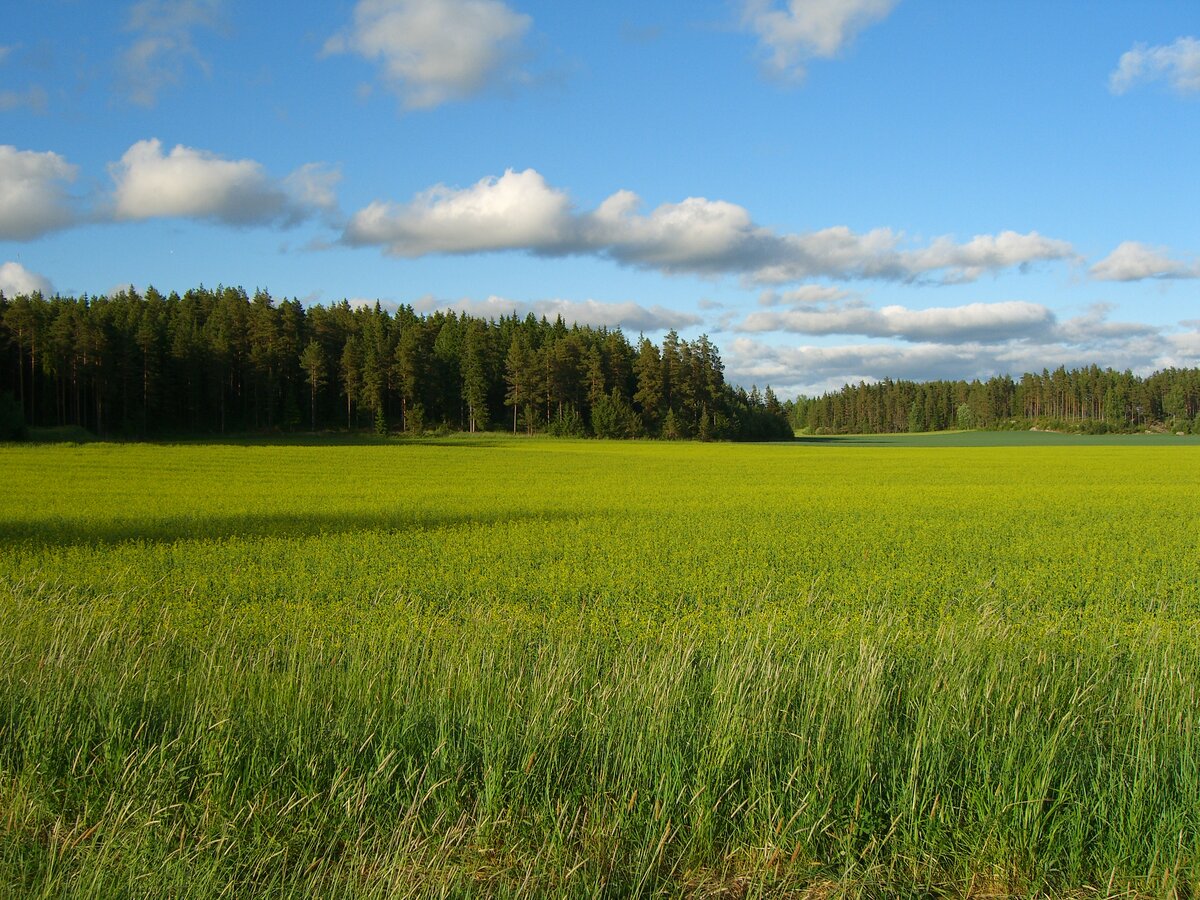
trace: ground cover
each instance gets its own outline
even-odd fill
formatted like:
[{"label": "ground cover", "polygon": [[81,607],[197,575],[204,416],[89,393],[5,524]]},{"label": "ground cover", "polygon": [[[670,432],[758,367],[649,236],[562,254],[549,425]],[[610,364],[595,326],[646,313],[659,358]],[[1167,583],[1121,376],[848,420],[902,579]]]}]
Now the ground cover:
[{"label": "ground cover", "polygon": [[931,895],[1118,893],[1167,896],[1196,890],[1200,834],[1200,446],[1075,440],[1072,446],[909,446],[838,441],[759,446],[533,440],[488,436],[437,441],[300,444],[6,446],[0,454],[0,886],[21,894],[389,896],[434,893]]}]

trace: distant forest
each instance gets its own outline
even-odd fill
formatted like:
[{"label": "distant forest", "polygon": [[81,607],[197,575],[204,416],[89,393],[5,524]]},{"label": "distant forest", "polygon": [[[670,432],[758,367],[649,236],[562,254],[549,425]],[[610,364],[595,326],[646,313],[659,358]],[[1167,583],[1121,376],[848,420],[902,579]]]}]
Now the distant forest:
[{"label": "distant forest", "polygon": [[886,380],[879,383],[851,385],[816,398],[801,398],[792,405],[793,421],[798,431],[817,434],[920,432],[959,428],[1006,429],[1034,427],[1088,433],[1124,432],[1156,428],[1200,434],[1200,369],[1167,369],[1145,377],[1093,366],[1075,370],[1057,369],[1036,374],[1025,374],[1017,381],[1006,375],[982,381],[939,381],[921,382]]},{"label": "distant forest", "polygon": [[277,302],[265,291],[200,287],[166,296],[152,288],[93,297],[0,296],[0,429],[16,435],[23,423],[34,426],[78,426],[103,436],[141,437],[332,429],[422,432],[429,430],[504,430],[615,438],[644,436],[712,440],[767,440],[793,437],[787,409],[770,389],[746,391],[726,384],[719,352],[706,336],[687,342],[671,331],[659,346],[643,337],[632,345],[622,332],[515,315],[489,320],[442,311],[420,316],[405,305],[392,313],[378,306],[304,306],[295,299]]},{"label": "distant forest", "polygon": [[79,426],[101,436],[144,438],[257,432],[355,430],[421,433],[432,430],[543,432],[559,435],[716,440],[787,440],[795,430],[812,434],[921,432],[957,428],[1043,428],[1089,432],[1165,429],[1200,434],[1200,369],[1167,369],[1146,377],[1095,367],[971,381],[887,381],[849,385],[819,397],[781,402],[769,387],[749,391],[726,384],[719,350],[705,335],[689,342],[670,331],[659,345],[643,337],[631,344],[621,330],[574,325],[529,315],[484,319],[447,311],[421,315],[404,305],[395,311],[345,303],[307,308],[295,299],[277,302],[264,290],[197,287],[181,295],[148,289],[91,297],[0,296],[0,440],[19,434],[23,426]]}]

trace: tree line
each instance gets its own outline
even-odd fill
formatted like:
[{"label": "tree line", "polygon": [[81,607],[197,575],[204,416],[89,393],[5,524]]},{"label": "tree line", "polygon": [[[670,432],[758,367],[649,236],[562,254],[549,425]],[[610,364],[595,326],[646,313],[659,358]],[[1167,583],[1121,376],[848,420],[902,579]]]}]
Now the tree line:
[{"label": "tree line", "polygon": [[1156,427],[1200,434],[1200,368],[1169,368],[1141,378],[1129,372],[1091,366],[1067,371],[1065,367],[1024,374],[1018,381],[1006,375],[983,380],[918,382],[886,379],[878,383],[850,385],[816,398],[799,398],[791,407],[796,430],[812,433],[875,433],[920,432],[959,428],[1003,429],[1036,427],[1093,433],[1135,431]]},{"label": "tree line", "polygon": [[705,335],[688,342],[671,330],[659,345],[642,336],[632,344],[620,330],[568,324],[528,315],[485,319],[449,311],[418,314],[408,305],[392,312],[379,306],[305,306],[295,299],[274,300],[266,290],[201,286],[181,294],[128,290],[108,296],[46,297],[37,293],[0,298],[0,417],[34,426],[79,426],[99,435],[137,437],[294,430],[367,429],[421,433],[431,429],[475,431],[494,429],[585,436],[757,440],[793,437],[787,410],[770,389],[746,391],[726,383],[718,349]]}]

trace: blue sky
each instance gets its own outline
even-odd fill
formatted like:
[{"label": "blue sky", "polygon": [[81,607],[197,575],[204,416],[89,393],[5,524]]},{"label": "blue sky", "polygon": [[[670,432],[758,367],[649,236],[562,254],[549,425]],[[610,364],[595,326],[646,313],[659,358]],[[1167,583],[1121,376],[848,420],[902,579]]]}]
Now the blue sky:
[{"label": "blue sky", "polygon": [[1138,371],[1200,363],[1200,11],[1195,2],[930,2],[926,0],[713,0],[571,4],[550,0],[350,0],[269,4],[217,0],[45,1],[13,6],[0,29],[0,290],[103,294],[129,284],[168,291],[230,283],[312,302],[375,301],[494,314],[531,311],[653,335],[672,327],[688,338],[706,332],[720,345],[730,380],[808,395],[858,379],[972,377],[1093,363]]}]

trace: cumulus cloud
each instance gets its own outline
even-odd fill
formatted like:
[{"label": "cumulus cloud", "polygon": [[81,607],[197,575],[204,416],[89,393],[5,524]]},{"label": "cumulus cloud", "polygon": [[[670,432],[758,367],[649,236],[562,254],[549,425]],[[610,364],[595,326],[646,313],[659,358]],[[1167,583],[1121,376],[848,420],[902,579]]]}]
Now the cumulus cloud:
[{"label": "cumulus cloud", "polygon": [[550,255],[585,254],[608,258],[624,265],[670,273],[737,276],[756,284],[786,284],[814,278],[966,282],[991,272],[1041,261],[1075,258],[1069,243],[1044,237],[1035,232],[977,236],[963,245],[945,236],[915,250],[904,246],[904,235],[883,227],[860,235],[843,226],[797,234],[780,234],[755,224],[747,209],[729,202],[694,196],[643,212],[641,199],[629,190],[618,190],[590,212],[576,212],[566,192],[550,186],[537,171],[529,169],[483,180],[468,188],[433,187],[405,205],[376,201],[352,216],[341,240],[352,245],[381,245],[394,255],[413,257],[433,253],[470,253],[511,250]]},{"label": "cumulus cloud", "polygon": [[461,299],[451,302],[427,295],[413,303],[414,311],[428,313],[437,310],[450,310],[478,317],[495,318],[516,314],[522,318],[529,313],[552,320],[561,315],[565,323],[606,327],[620,327],[629,331],[650,332],[680,329],[700,324],[702,319],[694,314],[657,305],[645,306],[632,302],[602,302],[590,299],[581,301],[561,299],[546,299],[530,301],[513,300],[497,296],[491,296],[485,299]]},{"label": "cumulus cloud", "polygon": [[948,238],[939,238],[928,247],[912,254],[912,266],[921,271],[948,270],[957,281],[972,282],[986,272],[1017,266],[1024,266],[1036,260],[1069,259],[1076,255],[1068,242],[1043,237],[1036,232],[1021,234],[1011,231],[1004,231],[997,235],[979,235],[964,244],[956,244]]},{"label": "cumulus cloud", "polygon": [[65,185],[75,180],[78,169],[57,153],[20,150],[10,145],[0,145],[0,240],[29,240],[51,231],[70,225],[76,217]]},{"label": "cumulus cloud", "polygon": [[667,271],[692,271],[710,269],[715,272],[725,271],[738,264],[739,259],[749,252],[758,232],[745,209],[732,203],[692,197],[678,203],[662,204],[647,215],[640,214],[641,199],[631,191],[621,190],[608,197],[596,210],[582,220],[585,246],[600,248],[619,262]]},{"label": "cumulus cloud", "polygon": [[293,224],[334,202],[332,192],[337,173],[309,164],[281,181],[270,177],[258,162],[251,160],[226,160],[206,151],[178,145],[166,154],[159,139],[138,141],[109,169],[115,184],[113,198],[115,218],[125,220],[173,217],[205,219],[240,226],[274,223]]},{"label": "cumulus cloud", "polygon": [[1164,248],[1153,248],[1135,241],[1125,241],[1113,250],[1111,254],[1091,267],[1090,274],[1094,279],[1109,281],[1134,281],[1148,279],[1200,278],[1200,260],[1189,263],[1171,259]]},{"label": "cumulus cloud", "polygon": [[324,50],[326,54],[351,53],[381,65],[384,80],[408,109],[426,109],[476,94],[492,83],[520,80],[519,58],[521,42],[532,22],[529,16],[515,12],[499,0],[359,0],[354,9],[352,26],[327,40]]},{"label": "cumulus cloud", "polygon": [[406,204],[375,202],[356,213],[347,225],[343,240],[353,245],[382,244],[393,255],[415,257],[433,253],[468,253],[523,249],[544,253],[571,245],[574,226],[567,194],[550,187],[536,170],[509,171],[499,178],[486,178],[463,190],[439,185],[424,192]]},{"label": "cumulus cloud", "polygon": [[742,25],[758,36],[767,69],[774,75],[796,80],[803,78],[805,65],[809,60],[834,58],[863,29],[886,18],[898,0],[787,0],[781,8],[775,0],[742,0]]},{"label": "cumulus cloud", "polygon": [[1109,88],[1112,93],[1119,95],[1142,83],[1164,80],[1176,91],[1183,94],[1200,92],[1200,41],[1193,37],[1181,37],[1171,44],[1151,46],[1139,42],[1121,56],[1116,67],[1109,76]]},{"label": "cumulus cloud", "polygon": [[139,0],[130,7],[126,30],[134,35],[133,41],[121,54],[119,61],[122,84],[126,94],[133,103],[146,107],[154,106],[161,91],[180,83],[187,65],[194,65],[207,75],[210,70],[208,62],[195,46],[193,38],[195,32],[202,29],[213,30],[221,28],[223,0]]},{"label": "cumulus cloud", "polygon": [[21,295],[39,292],[46,296],[53,294],[53,287],[50,281],[43,276],[27,269],[19,263],[11,261],[0,264],[0,293],[7,297],[12,298]]},{"label": "cumulus cloud", "polygon": [[849,303],[752,312],[734,330],[741,332],[767,332],[782,331],[816,335],[859,335],[871,337],[893,337],[912,342],[928,341],[945,342],[996,342],[1043,334],[1055,324],[1054,314],[1046,306],[1022,301],[975,303],[953,307],[936,307],[918,310],[895,305],[874,309],[859,301]]}]

